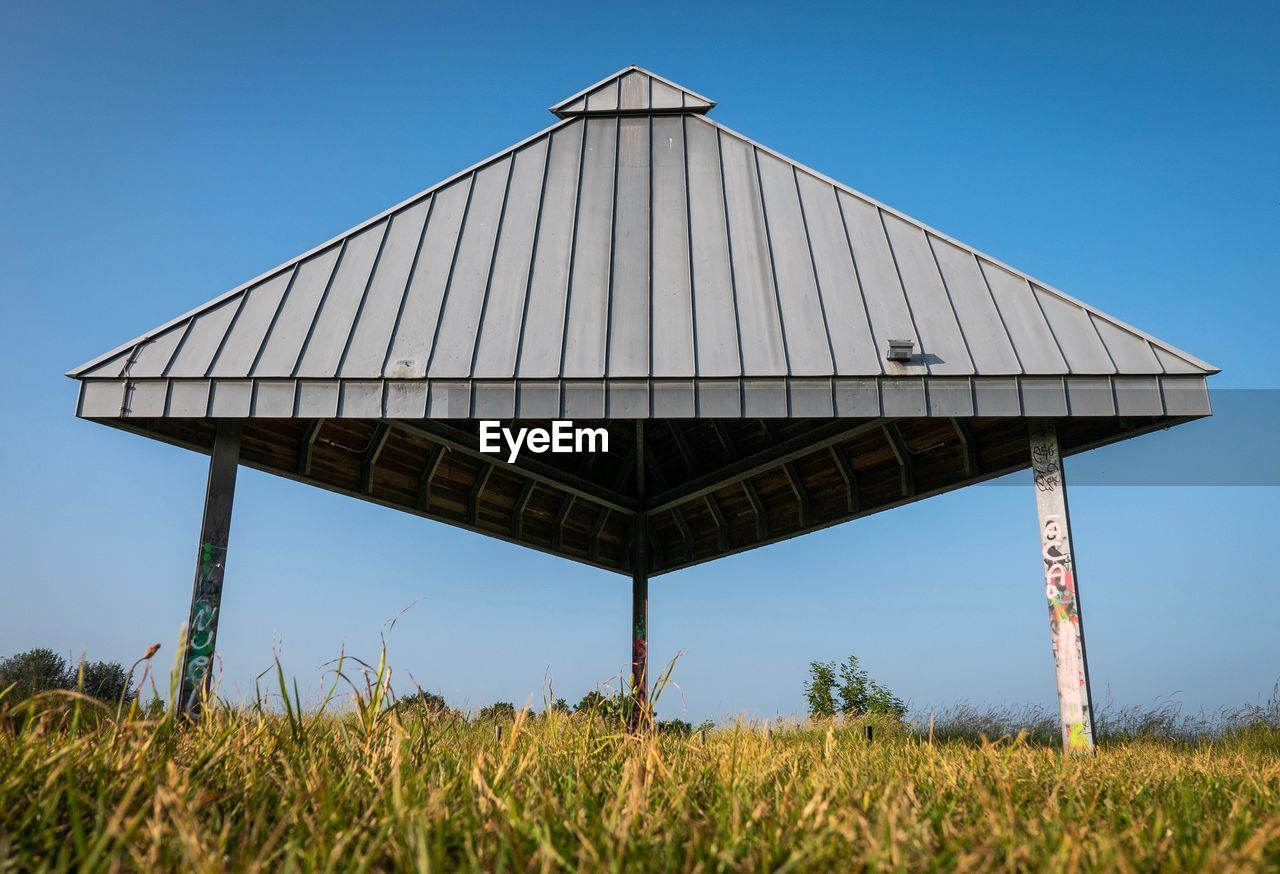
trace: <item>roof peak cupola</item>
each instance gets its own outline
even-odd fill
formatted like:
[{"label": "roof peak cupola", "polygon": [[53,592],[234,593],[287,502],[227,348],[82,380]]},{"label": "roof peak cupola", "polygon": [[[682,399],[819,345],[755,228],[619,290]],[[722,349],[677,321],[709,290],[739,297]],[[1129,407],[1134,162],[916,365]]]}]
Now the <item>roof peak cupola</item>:
[{"label": "roof peak cupola", "polygon": [[687,113],[705,114],[715,106],[715,102],[674,82],[636,65],[630,65],[576,93],[550,108],[551,112],[561,118],[596,115],[649,115]]}]

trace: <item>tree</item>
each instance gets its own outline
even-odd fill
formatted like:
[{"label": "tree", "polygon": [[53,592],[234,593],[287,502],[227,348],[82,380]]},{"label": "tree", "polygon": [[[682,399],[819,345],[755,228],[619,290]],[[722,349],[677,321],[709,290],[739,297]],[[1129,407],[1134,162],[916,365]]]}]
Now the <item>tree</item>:
[{"label": "tree", "polygon": [[500,722],[513,721],[517,715],[513,704],[499,701],[480,709],[477,717],[479,721],[490,722]]},{"label": "tree", "polygon": [[866,671],[860,668],[857,657],[852,655],[839,667],[839,682],[837,691],[840,701],[839,708],[844,715],[862,715],[868,712],[869,686],[871,682]]},{"label": "tree", "polygon": [[441,716],[452,712],[440,694],[419,689],[411,694],[397,699],[396,709],[403,713],[408,712],[418,712],[425,716]]},{"label": "tree", "polygon": [[64,658],[48,648],[37,648],[0,660],[0,691],[12,685],[11,700],[20,701],[45,691],[78,689],[85,694],[109,704],[131,701],[135,696],[132,686],[132,679],[118,662],[84,661],[75,669],[71,669]]},{"label": "tree", "polygon": [[804,686],[811,718],[825,718],[834,716],[837,711],[847,717],[874,713],[900,717],[906,713],[905,704],[886,687],[872,679],[860,665],[856,656],[850,655],[843,664],[814,661],[810,663],[810,679]]},{"label": "tree", "polygon": [[810,679],[804,685],[810,716],[814,718],[828,718],[835,716],[836,706],[832,691],[835,684],[835,664],[812,661],[810,665]]},{"label": "tree", "polygon": [[[92,662],[84,661],[80,666],[83,676],[81,692],[107,703],[129,703],[137,694],[132,690],[132,678],[128,677],[124,669],[119,663],[99,661]],[[75,683],[81,683],[79,674],[75,679]]]},{"label": "tree", "polygon": [[50,649],[37,648],[0,660],[0,690],[13,686],[9,700],[20,701],[44,691],[71,688],[72,678],[65,659]]}]

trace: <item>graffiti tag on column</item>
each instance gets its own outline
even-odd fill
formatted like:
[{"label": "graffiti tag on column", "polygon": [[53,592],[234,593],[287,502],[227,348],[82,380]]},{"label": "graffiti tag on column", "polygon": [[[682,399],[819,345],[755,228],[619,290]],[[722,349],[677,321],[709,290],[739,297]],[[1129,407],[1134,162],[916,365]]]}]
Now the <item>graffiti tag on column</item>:
[{"label": "graffiti tag on column", "polygon": [[183,675],[184,707],[189,713],[197,706],[200,693],[207,678],[215,644],[218,609],[226,552],[226,548],[207,543],[201,544],[196,585],[196,597],[188,627],[185,667]]}]

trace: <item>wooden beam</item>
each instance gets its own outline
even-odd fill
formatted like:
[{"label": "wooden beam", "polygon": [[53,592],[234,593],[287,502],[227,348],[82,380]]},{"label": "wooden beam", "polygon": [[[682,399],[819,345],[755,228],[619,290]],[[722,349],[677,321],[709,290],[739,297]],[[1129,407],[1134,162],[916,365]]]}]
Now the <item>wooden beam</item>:
[{"label": "wooden beam", "polygon": [[365,495],[372,493],[373,475],[377,460],[386,444],[391,431],[390,426],[385,423],[379,423],[362,458],[360,492]]},{"label": "wooden beam", "polygon": [[499,464],[522,476],[630,516],[639,510],[637,501],[544,463],[531,459],[521,459],[514,463],[509,463],[497,456],[479,451],[479,437],[466,431],[432,420],[409,422],[402,420],[383,420],[400,430],[420,436],[445,446],[451,450],[489,464]]},{"label": "wooden beam", "polygon": [[512,536],[518,540],[522,539],[523,535],[524,516],[537,484],[534,480],[527,480],[513,508],[512,521]]},{"label": "wooden beam", "polygon": [[568,494],[563,500],[553,521],[553,531],[552,540],[553,548],[557,549],[562,549],[563,535],[563,528],[568,515],[572,509],[576,499],[576,495]]},{"label": "wooden beam", "polygon": [[447,447],[438,444],[432,446],[429,452],[426,465],[420,478],[416,500],[416,508],[424,512],[429,508],[430,502],[432,482],[444,457],[448,451]]},{"label": "wooden beam", "polygon": [[593,560],[598,560],[600,541],[604,530],[612,511],[607,507],[600,507],[599,511],[591,532],[588,549],[590,558]]},{"label": "wooden beam", "polygon": [[704,495],[705,503],[717,529],[718,549],[722,551],[728,548],[728,526],[718,501],[713,494]]},{"label": "wooden beam", "polygon": [[964,471],[967,476],[976,476],[979,472],[976,441],[966,421],[960,418],[952,417],[951,423],[962,445],[964,452]]},{"label": "wooden beam", "polygon": [[220,608],[242,431],[242,419],[217,419],[214,441],[211,453],[190,613],[182,654],[178,710],[197,721],[209,690]]},{"label": "wooden beam", "polygon": [[325,420],[321,419],[315,419],[309,425],[304,435],[300,448],[297,471],[299,475],[306,476],[310,475],[315,444]]},{"label": "wooden beam", "polygon": [[738,455],[737,449],[722,422],[717,419],[711,419],[710,423],[724,451],[726,457],[729,462],[736,460]]},{"label": "wooden beam", "polygon": [[674,521],[680,533],[686,559],[687,560],[692,557],[693,547],[693,539],[692,532],[683,513],[680,508],[673,508],[671,511]]},{"label": "wooden beam", "polygon": [[634,480],[634,467],[636,448],[633,444],[628,450],[627,454],[623,458],[617,477],[615,478],[614,491],[621,494],[628,484]]},{"label": "wooden beam", "polygon": [[809,497],[793,464],[787,463],[782,467],[798,503],[798,514],[800,527],[807,528],[811,520]]},{"label": "wooden beam", "polygon": [[676,420],[668,418],[667,423],[678,452],[692,474],[696,474],[698,470],[697,464],[690,447]]},{"label": "wooden beam", "polygon": [[758,541],[768,537],[768,530],[767,517],[763,503],[753,483],[748,479],[742,479],[741,483],[756,520],[756,532]]},{"label": "wooden beam", "polygon": [[859,421],[857,425],[850,425],[848,420],[836,420],[762,450],[681,485],[662,492],[646,503],[644,508],[646,512],[657,513],[742,481],[791,461],[803,458],[851,438],[883,427],[885,419]]},{"label": "wooden beam", "polygon": [[910,454],[896,424],[891,422],[884,425],[882,430],[898,462],[900,469],[901,490],[904,498],[915,494],[914,469]]},{"label": "wooden beam", "polygon": [[847,499],[847,510],[851,513],[857,513],[860,507],[860,500],[857,487],[857,479],[854,469],[843,448],[839,444],[828,447],[837,469],[845,483]]},{"label": "wooden beam", "polygon": [[473,526],[477,524],[479,502],[493,472],[495,465],[489,462],[481,467],[469,496],[467,514],[467,522]]}]

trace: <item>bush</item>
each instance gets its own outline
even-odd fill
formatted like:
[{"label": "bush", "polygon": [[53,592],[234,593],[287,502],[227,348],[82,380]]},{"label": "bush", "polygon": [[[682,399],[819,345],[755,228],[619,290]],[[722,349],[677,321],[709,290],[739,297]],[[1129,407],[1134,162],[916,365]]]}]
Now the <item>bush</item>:
[{"label": "bush", "polygon": [[63,657],[48,648],[37,648],[0,660],[0,691],[12,685],[11,700],[20,701],[46,691],[79,689],[85,694],[109,704],[132,701],[135,696],[131,679],[119,663],[99,661],[93,662],[83,661],[77,669],[71,669]]},{"label": "bush", "polygon": [[810,662],[810,679],[804,684],[810,716],[817,718],[830,718],[836,715],[837,710],[846,717],[879,714],[900,718],[907,712],[904,702],[885,686],[870,678],[866,671],[860,667],[857,657],[851,655],[843,664],[816,662]]},{"label": "bush", "polygon": [[496,702],[485,707],[481,708],[477,716],[478,720],[484,722],[506,722],[513,721],[516,716],[516,710],[513,704],[506,702]]},{"label": "bush", "polygon": [[455,712],[447,704],[441,694],[420,690],[398,699],[395,708],[402,713],[418,713],[424,716],[435,717],[449,715]]},{"label": "bush", "polygon": [[69,689],[72,684],[72,676],[64,658],[50,649],[37,648],[8,657],[0,661],[0,691],[13,685],[11,700],[21,701],[39,693],[56,689]]}]

